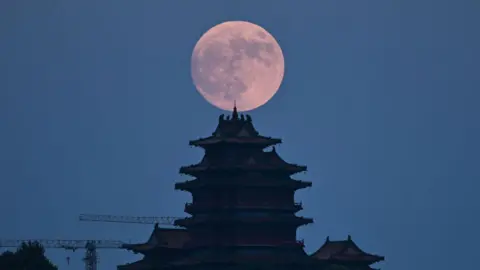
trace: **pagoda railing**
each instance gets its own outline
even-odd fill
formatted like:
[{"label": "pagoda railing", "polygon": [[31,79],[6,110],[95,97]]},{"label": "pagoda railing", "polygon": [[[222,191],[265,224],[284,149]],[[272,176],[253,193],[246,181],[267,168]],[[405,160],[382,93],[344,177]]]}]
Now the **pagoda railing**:
[{"label": "pagoda railing", "polygon": [[233,222],[236,223],[258,223],[267,222],[288,224],[295,224],[298,226],[306,225],[312,223],[313,223],[313,219],[300,216],[290,215],[292,216],[278,216],[274,215],[268,216],[257,216],[253,215],[249,216],[235,216],[218,214],[216,215],[209,215],[205,217],[199,217],[199,216],[180,219],[175,221],[175,225],[180,226],[189,226],[197,224],[229,224]]},{"label": "pagoda railing", "polygon": [[281,205],[273,203],[262,203],[258,204],[252,203],[243,203],[227,205],[221,205],[214,203],[199,204],[197,203],[185,203],[184,211],[188,213],[192,213],[198,211],[220,210],[233,209],[259,209],[286,210],[299,211],[303,209],[302,203],[295,203],[292,205]]},{"label": "pagoda railing", "polygon": [[185,190],[190,190],[207,185],[228,186],[236,186],[234,187],[243,186],[265,186],[287,187],[296,189],[308,187],[311,187],[312,183],[311,182],[292,179],[284,181],[244,181],[244,179],[231,179],[231,181],[215,181],[207,182],[196,180],[188,180],[181,182],[177,182],[175,185],[176,189]]}]

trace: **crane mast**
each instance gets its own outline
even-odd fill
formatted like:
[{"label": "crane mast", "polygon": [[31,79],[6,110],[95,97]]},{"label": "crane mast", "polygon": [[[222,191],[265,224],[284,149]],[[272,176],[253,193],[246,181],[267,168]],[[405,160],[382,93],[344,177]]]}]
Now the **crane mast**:
[{"label": "crane mast", "polygon": [[144,216],[132,216],[110,215],[86,214],[82,214],[78,217],[80,221],[101,222],[124,223],[150,224],[158,224],[175,226],[174,224],[175,220],[180,219],[179,217],[166,217]]}]

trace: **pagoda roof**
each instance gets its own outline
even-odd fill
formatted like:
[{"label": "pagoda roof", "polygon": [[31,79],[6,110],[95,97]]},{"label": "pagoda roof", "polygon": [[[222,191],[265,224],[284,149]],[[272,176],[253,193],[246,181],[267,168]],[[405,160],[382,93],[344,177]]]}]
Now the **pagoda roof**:
[{"label": "pagoda roof", "polygon": [[365,263],[369,265],[384,260],[385,257],[367,253],[360,249],[354,242],[350,236],[348,236],[347,240],[335,241],[330,241],[328,237],[327,237],[326,241],[317,251],[310,255],[311,257],[321,261],[351,262],[360,263]]},{"label": "pagoda roof", "polygon": [[283,187],[288,188],[299,189],[312,186],[311,182],[304,181],[292,179],[266,179],[261,177],[252,182],[248,179],[241,179],[233,178],[226,181],[223,179],[216,180],[216,179],[205,181],[207,180],[198,179],[188,180],[183,182],[179,182],[175,184],[175,189],[180,190],[192,190],[196,188],[199,188],[211,186],[239,186],[237,185],[252,187]]},{"label": "pagoda roof", "polygon": [[213,223],[217,224],[226,223],[234,223],[238,224],[247,223],[273,223],[290,224],[300,226],[313,223],[313,219],[300,216],[293,215],[289,213],[287,214],[276,214],[268,216],[242,215],[219,214],[215,215],[202,215],[198,214],[194,216],[176,220],[175,224],[182,227],[187,227],[192,224],[200,224]]},{"label": "pagoda roof", "polygon": [[156,224],[152,233],[149,239],[145,243],[137,244],[123,244],[122,248],[138,253],[143,253],[150,250],[157,248],[178,249],[182,249],[186,242],[188,242],[190,239],[188,232],[184,229],[172,228],[161,228]]},{"label": "pagoda roof", "polygon": [[206,154],[203,158],[200,163],[194,165],[186,166],[180,168],[180,173],[195,175],[199,173],[211,170],[265,170],[284,171],[293,174],[307,170],[307,167],[295,164],[288,163],[280,157],[276,151],[274,146],[271,151],[261,151],[254,153],[247,159],[241,157],[235,156],[225,159],[211,160]]},{"label": "pagoda roof", "polygon": [[248,115],[239,115],[235,105],[231,116],[220,115],[216,130],[208,137],[190,141],[189,144],[193,146],[206,147],[222,143],[259,145],[265,147],[281,143],[281,139],[262,136],[257,132],[253,125],[251,117]]}]

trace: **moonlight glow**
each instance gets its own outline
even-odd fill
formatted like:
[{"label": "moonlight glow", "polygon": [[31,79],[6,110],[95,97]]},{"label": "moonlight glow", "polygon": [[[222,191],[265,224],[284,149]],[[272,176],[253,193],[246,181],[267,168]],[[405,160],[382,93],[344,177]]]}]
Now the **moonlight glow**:
[{"label": "moonlight glow", "polygon": [[197,90],[209,103],[224,110],[231,110],[235,100],[238,111],[247,111],[260,107],[271,99],[280,87],[284,74],[284,58],[281,48],[273,36],[260,26],[248,22],[238,21],[232,21],[219,24],[207,31],[199,40],[193,50],[191,62],[191,71],[193,80]]}]

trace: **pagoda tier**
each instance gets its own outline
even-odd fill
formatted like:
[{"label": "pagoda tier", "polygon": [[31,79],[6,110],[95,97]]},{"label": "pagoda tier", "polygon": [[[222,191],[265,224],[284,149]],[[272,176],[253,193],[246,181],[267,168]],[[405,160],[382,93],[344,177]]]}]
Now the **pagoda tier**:
[{"label": "pagoda tier", "polygon": [[349,234],[347,240],[335,241],[330,241],[328,237],[327,237],[326,241],[317,251],[309,256],[313,258],[323,265],[340,265],[345,267],[348,269],[354,269],[365,270],[372,269],[370,265],[384,260],[384,257],[372,254],[366,253],[355,244],[350,235]]},{"label": "pagoda tier", "polygon": [[224,177],[220,178],[209,178],[197,179],[177,184],[176,189],[186,190],[192,193],[193,203],[187,203],[185,207],[185,211],[190,214],[201,213],[238,210],[244,211],[249,210],[255,212],[269,210],[273,212],[287,212],[294,213],[302,210],[302,205],[294,201],[295,190],[311,185],[312,183],[293,180],[286,176],[276,179],[272,177],[268,178],[266,177],[262,178],[261,174],[250,176],[244,175],[234,176],[230,179]]},{"label": "pagoda tier", "polygon": [[232,210],[214,213],[210,211],[204,214],[193,214],[193,216],[185,219],[176,220],[175,224],[187,228],[190,234],[191,240],[188,246],[192,248],[196,247],[241,246],[275,246],[279,247],[284,246],[299,246],[303,245],[296,239],[296,232],[298,227],[306,224],[313,223],[312,219],[296,216],[292,213],[278,213],[271,211],[247,211]]},{"label": "pagoda tier", "polygon": [[208,151],[200,163],[194,165],[186,166],[180,168],[180,173],[195,176],[201,176],[207,173],[212,174],[231,173],[254,172],[273,172],[276,174],[284,173],[283,174],[291,175],[308,170],[306,166],[302,166],[285,162],[276,152],[275,147],[271,151],[265,152],[260,149],[230,149],[230,151],[221,154],[210,152]]},{"label": "pagoda tier", "polygon": [[207,222],[195,224],[187,224],[188,220],[181,223],[187,223],[182,225],[188,226],[192,239],[187,246],[188,248],[207,247],[243,247],[248,246],[279,247],[294,247],[303,248],[303,242],[296,239],[296,228],[300,225],[296,224],[291,224],[267,222],[259,223],[258,221],[246,222],[241,220],[236,222],[232,221],[229,223],[209,223]]},{"label": "pagoda tier", "polygon": [[188,180],[184,182],[175,183],[175,189],[185,191],[191,192],[195,190],[209,188],[227,188],[236,186],[266,188],[279,188],[290,189],[294,191],[312,186],[312,183],[307,181],[295,180],[289,177],[279,177],[275,178],[271,177],[259,177],[254,173],[250,173],[239,177],[232,177],[226,181],[225,181],[224,177],[213,177],[205,179],[198,179]]},{"label": "pagoda tier", "polygon": [[281,139],[261,136],[254,127],[250,116],[238,115],[236,108],[235,107],[232,116],[232,117],[221,115],[219,118],[217,127],[210,137],[194,140],[189,142],[189,145],[201,147],[205,149],[225,144],[235,145],[243,147],[259,147],[262,149],[277,144],[281,143]]}]

